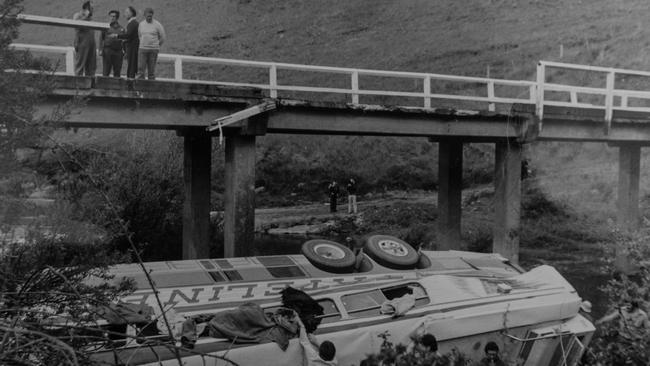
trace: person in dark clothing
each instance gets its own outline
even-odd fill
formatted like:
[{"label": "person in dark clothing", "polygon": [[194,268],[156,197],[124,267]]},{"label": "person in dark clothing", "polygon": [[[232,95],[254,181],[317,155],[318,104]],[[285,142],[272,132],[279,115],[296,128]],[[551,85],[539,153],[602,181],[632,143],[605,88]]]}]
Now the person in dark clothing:
[{"label": "person in dark clothing", "polygon": [[330,201],[330,212],[334,213],[337,209],[337,201],[340,190],[338,183],[334,181],[328,186]]},{"label": "person in dark clothing", "polygon": [[136,10],[132,6],[128,6],[125,11],[125,15],[127,19],[126,31],[122,34],[118,35],[117,38],[124,40],[125,56],[127,60],[127,72],[126,74],[128,79],[134,79],[138,68],[139,33],[138,32],[139,24],[136,18]]},{"label": "person in dark clothing", "polygon": [[[75,51],[75,75],[80,76],[95,76],[96,66],[96,52],[95,33],[92,29],[86,28],[77,28],[75,31],[74,47]],[[82,5],[82,10],[73,15],[73,20],[91,21],[93,9],[90,1],[85,1]]]},{"label": "person in dark clothing", "polygon": [[346,188],[348,195],[348,212],[349,214],[353,213],[356,214],[357,212],[357,199],[356,192],[357,192],[355,180],[351,178],[348,182]]},{"label": "person in dark clothing", "polygon": [[123,49],[122,40],[118,38],[120,34],[124,34],[125,30],[118,22],[120,14],[118,10],[112,10],[109,12],[110,22],[110,28],[107,30],[101,33],[99,49],[99,53],[103,60],[103,76],[109,76],[112,69],[114,77],[120,77],[122,65]]},{"label": "person in dark clothing", "polygon": [[480,362],[478,366],[505,366],[505,362],[500,359],[499,354],[499,347],[495,342],[491,341],[486,344],[484,351],[486,355]]}]

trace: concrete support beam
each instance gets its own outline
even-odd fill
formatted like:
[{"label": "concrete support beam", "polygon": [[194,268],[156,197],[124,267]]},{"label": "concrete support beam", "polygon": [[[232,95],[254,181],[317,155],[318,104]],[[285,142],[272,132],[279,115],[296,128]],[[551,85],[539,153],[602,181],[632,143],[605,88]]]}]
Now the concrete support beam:
[{"label": "concrete support beam", "polygon": [[254,187],[255,179],[255,147],[256,139],[254,135],[235,135],[226,137],[225,156],[225,180],[224,209],[225,213],[224,224],[224,257],[252,256],[253,241],[254,237],[255,193]]},{"label": "concrete support beam", "polygon": [[634,231],[638,229],[640,221],[639,210],[639,190],[640,168],[640,146],[636,144],[619,145],[619,162],[618,185],[617,210],[617,222],[620,228],[625,231]]},{"label": "concrete support beam", "polygon": [[521,169],[522,149],[521,145],[511,141],[496,142],[495,161],[495,184],[494,205],[495,213],[493,233],[493,252],[499,253],[514,263],[518,263],[519,257],[519,238],[521,195]]},{"label": "concrete support beam", "polygon": [[438,166],[439,170],[438,209],[438,226],[437,230],[438,250],[457,250],[461,249],[461,208],[463,145],[461,140],[455,139],[447,139],[439,142],[439,162]]},{"label": "concrete support beam", "polygon": [[211,139],[210,135],[202,128],[194,128],[184,133],[184,192],[185,198],[183,206],[183,242],[182,255],[184,259],[209,258],[209,226],[210,204]]}]

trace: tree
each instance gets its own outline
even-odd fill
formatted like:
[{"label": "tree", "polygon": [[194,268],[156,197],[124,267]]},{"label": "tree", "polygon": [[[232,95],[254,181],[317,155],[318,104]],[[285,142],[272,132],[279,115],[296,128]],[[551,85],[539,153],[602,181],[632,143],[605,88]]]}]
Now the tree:
[{"label": "tree", "polygon": [[[15,72],[4,72],[0,81],[0,163],[4,167],[3,171],[7,172],[9,167],[15,167],[14,154],[17,148],[40,145],[43,136],[40,130],[44,128],[43,124],[33,120],[34,105],[51,86],[45,75],[53,70],[52,65],[46,60],[33,57],[29,52],[16,52],[9,47],[18,35],[18,28],[20,24],[16,17],[23,9],[21,5],[22,0],[4,0],[0,5],[0,70],[11,70]],[[34,69],[40,69],[43,73],[26,73],[21,71],[27,68]]]}]

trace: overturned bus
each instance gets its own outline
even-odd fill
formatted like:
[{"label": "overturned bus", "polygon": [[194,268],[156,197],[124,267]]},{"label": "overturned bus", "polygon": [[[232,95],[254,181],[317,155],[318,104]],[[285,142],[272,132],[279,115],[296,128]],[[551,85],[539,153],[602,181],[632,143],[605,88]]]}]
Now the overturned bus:
[{"label": "overturned bus", "polygon": [[[595,330],[591,323],[579,314],[581,299],[574,288],[551,266],[541,266],[526,272],[499,255],[458,251],[416,251],[408,244],[394,237],[377,235],[368,238],[363,249],[356,253],[341,244],[324,240],[312,240],[303,244],[301,255],[285,255],[144,263],[158,290],[158,301],[139,265],[121,265],[111,268],[116,278],[131,277],[138,287],[124,302],[152,306],[160,319],[163,311],[169,323],[179,326],[188,318],[233,309],[252,302],[271,314],[281,307],[280,292],[287,287],[303,290],[324,309],[314,335],[319,341],[330,340],[335,344],[340,365],[357,364],[369,354],[378,352],[382,341],[379,336],[388,330],[391,342],[407,344],[414,331],[435,334],[442,353],[456,347],[469,358],[479,360],[483,355],[483,345],[492,340],[500,346],[502,359],[524,365],[537,366],[576,365]],[[98,347],[91,357],[107,364],[126,365],[175,365],[181,356],[185,365],[204,365],[207,355],[221,355],[241,365],[287,365],[302,364],[301,346],[296,338],[290,339],[285,351],[273,343],[240,343],[235,340],[208,336],[199,338],[193,348],[176,351],[162,342],[142,342],[141,338],[164,339],[179,346],[178,338],[170,338],[149,326],[148,334],[141,333],[138,341],[126,339],[120,346]],[[408,294],[414,301],[398,315],[384,312],[385,304],[396,301]]]}]

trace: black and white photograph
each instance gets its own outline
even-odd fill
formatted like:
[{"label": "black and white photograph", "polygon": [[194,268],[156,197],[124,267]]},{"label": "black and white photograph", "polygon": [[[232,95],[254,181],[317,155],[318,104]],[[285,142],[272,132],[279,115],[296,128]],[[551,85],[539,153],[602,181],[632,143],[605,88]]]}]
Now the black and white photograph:
[{"label": "black and white photograph", "polygon": [[650,72],[649,3],[635,0],[0,0],[0,366],[650,366],[650,172]]}]

